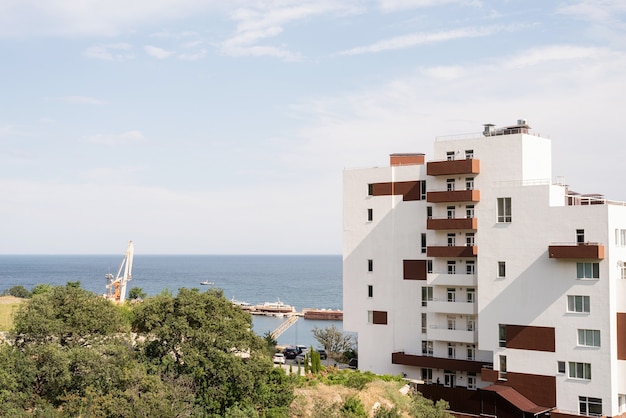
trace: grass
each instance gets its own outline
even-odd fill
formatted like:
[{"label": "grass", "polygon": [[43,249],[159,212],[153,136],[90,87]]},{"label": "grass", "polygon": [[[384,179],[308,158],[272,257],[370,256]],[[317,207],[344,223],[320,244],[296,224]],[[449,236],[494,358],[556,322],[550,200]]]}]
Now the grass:
[{"label": "grass", "polygon": [[13,312],[15,312],[20,304],[24,299],[17,298],[10,296],[2,296],[0,299],[0,331],[10,331],[13,326]]}]

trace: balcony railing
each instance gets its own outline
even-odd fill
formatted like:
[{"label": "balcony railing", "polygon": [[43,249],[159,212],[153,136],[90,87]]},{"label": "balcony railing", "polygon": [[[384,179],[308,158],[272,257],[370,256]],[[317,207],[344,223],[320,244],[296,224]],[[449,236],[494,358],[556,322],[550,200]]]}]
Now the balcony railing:
[{"label": "balcony railing", "polygon": [[477,159],[465,159],[463,160],[455,160],[435,161],[427,163],[427,175],[434,176],[442,175],[473,174],[480,174],[480,161]]},{"label": "balcony railing", "polygon": [[477,246],[427,246],[427,257],[446,257],[450,258],[457,257],[473,257],[477,256]]},{"label": "balcony railing", "polygon": [[452,302],[444,300],[432,300],[427,302],[427,308],[428,312],[449,314],[470,315],[475,315],[477,312],[477,308],[476,303],[474,303],[463,301],[456,301]]},{"label": "balcony railing", "polygon": [[480,194],[479,190],[473,189],[471,190],[461,190],[439,191],[435,191],[427,192],[427,201],[433,203],[463,202],[480,202]]},{"label": "balcony railing", "polygon": [[604,259],[604,245],[597,243],[580,243],[562,244],[549,245],[548,254],[549,252],[549,258],[564,259],[590,259],[599,260]]},{"label": "balcony railing", "polygon": [[427,276],[427,283],[430,285],[439,285],[456,286],[463,287],[476,286],[477,282],[477,278],[476,274],[467,274],[461,273],[457,274],[441,273],[428,273]]},{"label": "balcony railing", "polygon": [[428,218],[427,221],[427,230],[477,230],[477,218]]},{"label": "balcony railing", "polygon": [[472,330],[451,329],[440,327],[432,327],[427,329],[427,339],[431,341],[437,340],[442,341],[456,342],[460,343],[473,344],[477,342],[477,335],[476,331]]},{"label": "balcony railing", "polygon": [[470,372],[477,373],[481,373],[482,368],[485,366],[485,362],[469,360],[453,359],[405,353],[401,351],[392,353],[392,363],[397,364],[420,367]]}]

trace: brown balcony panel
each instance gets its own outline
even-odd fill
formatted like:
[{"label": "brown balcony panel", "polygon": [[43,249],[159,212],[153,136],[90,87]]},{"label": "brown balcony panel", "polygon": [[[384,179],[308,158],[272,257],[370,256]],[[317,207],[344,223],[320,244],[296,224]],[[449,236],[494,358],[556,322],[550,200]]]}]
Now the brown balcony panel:
[{"label": "brown balcony panel", "polygon": [[427,246],[427,257],[473,257],[477,256],[477,246]]},{"label": "brown balcony panel", "polygon": [[482,368],[486,366],[484,362],[468,360],[442,358],[438,357],[426,356],[411,354],[406,354],[403,352],[392,353],[392,364],[399,364],[409,366],[432,368],[479,373],[481,373]]},{"label": "brown balcony panel", "polygon": [[433,203],[463,202],[480,202],[480,194],[479,190],[456,190],[454,191],[441,191],[427,192],[427,201]]},{"label": "brown balcony panel", "polygon": [[460,218],[448,219],[445,218],[441,219],[427,219],[427,230],[477,230],[477,218]]},{"label": "brown balcony panel", "polygon": [[466,159],[464,160],[453,160],[429,162],[427,164],[427,175],[435,176],[444,175],[469,174],[480,174],[480,161],[476,159]]},{"label": "brown balcony panel", "polygon": [[548,250],[549,254],[549,258],[564,259],[595,259],[599,260],[604,259],[604,246],[597,243],[589,243],[585,244],[565,245],[550,245]]}]

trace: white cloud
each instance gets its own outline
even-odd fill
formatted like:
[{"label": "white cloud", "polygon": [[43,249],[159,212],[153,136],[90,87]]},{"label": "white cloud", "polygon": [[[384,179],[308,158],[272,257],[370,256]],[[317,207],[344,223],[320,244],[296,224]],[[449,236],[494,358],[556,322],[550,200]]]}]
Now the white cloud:
[{"label": "white cloud", "polygon": [[89,136],[82,138],[87,142],[108,145],[114,145],[126,143],[139,142],[145,142],[145,137],[141,132],[137,130],[132,130],[119,134],[97,134]]},{"label": "white cloud", "polygon": [[379,3],[382,10],[386,12],[393,12],[414,9],[419,8],[436,7],[448,4],[454,4],[474,6],[481,6],[483,2],[476,0],[380,0]]},{"label": "white cloud", "polygon": [[163,59],[167,58],[173,54],[174,54],[174,52],[168,51],[162,48],[150,45],[146,45],[145,47],[144,45],[144,51],[149,55],[158,59]]},{"label": "white cloud", "polygon": [[355,55],[369,53],[376,53],[391,50],[395,50],[413,47],[419,45],[441,42],[459,39],[472,38],[489,36],[505,28],[497,26],[488,26],[486,27],[464,28],[432,33],[416,33],[399,36],[393,38],[380,41],[367,46],[363,46],[354,48],[337,53],[340,55]]},{"label": "white cloud", "polygon": [[83,53],[86,57],[105,60],[124,61],[129,60],[134,58],[134,54],[131,53],[132,45],[125,43],[114,43],[112,44],[97,45],[87,48]]}]

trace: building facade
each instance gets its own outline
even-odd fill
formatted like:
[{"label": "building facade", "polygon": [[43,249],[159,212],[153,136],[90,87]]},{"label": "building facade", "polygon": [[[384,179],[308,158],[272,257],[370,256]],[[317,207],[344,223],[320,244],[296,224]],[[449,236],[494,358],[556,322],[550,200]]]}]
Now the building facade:
[{"label": "building facade", "polygon": [[560,182],[552,182],[550,140],[534,134],[524,119],[502,129],[486,124],[482,133],[436,139],[433,158],[426,161],[425,154],[391,154],[390,166],[344,171],[344,241],[343,246],[344,330],[358,333],[359,368],[377,373],[403,374],[416,382],[424,395],[448,400],[455,411],[503,417],[558,415],[626,416],[626,205],[595,195],[581,195]]}]

